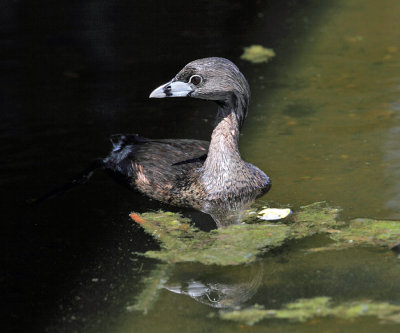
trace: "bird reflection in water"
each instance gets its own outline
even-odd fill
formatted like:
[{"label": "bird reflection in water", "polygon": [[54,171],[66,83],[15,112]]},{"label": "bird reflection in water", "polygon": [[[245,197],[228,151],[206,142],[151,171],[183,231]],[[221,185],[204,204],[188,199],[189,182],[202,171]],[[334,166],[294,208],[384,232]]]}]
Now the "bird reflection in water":
[{"label": "bird reflection in water", "polygon": [[252,298],[256,293],[262,283],[263,273],[263,266],[262,262],[257,262],[251,265],[235,267],[206,268],[202,267],[201,272],[192,272],[192,276],[188,276],[183,272],[176,273],[174,279],[181,280],[178,282],[169,282],[163,285],[164,288],[174,293],[188,296],[201,303],[214,308],[229,309],[234,309],[238,308]]}]

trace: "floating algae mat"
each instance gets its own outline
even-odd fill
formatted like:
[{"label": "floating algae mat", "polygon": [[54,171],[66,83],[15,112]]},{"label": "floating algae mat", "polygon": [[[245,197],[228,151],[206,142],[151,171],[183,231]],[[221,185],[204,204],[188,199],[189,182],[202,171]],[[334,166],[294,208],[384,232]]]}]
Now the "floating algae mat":
[{"label": "floating algae mat", "polygon": [[319,317],[325,317],[329,316],[346,319],[353,319],[362,316],[375,316],[386,322],[400,323],[400,305],[395,305],[384,302],[360,301],[347,302],[334,305],[328,297],[317,297],[309,299],[301,299],[293,303],[290,303],[281,309],[264,309],[263,307],[255,305],[255,306],[241,310],[229,311],[221,311],[219,315],[222,319],[234,321],[250,325],[252,325],[264,319],[284,319],[292,321],[304,322],[311,319]]},{"label": "floating algae mat", "polygon": [[344,249],[355,246],[375,246],[386,247],[396,249],[400,246],[400,221],[380,220],[367,219],[363,218],[359,218],[350,221],[346,226],[346,227],[339,230],[328,230],[331,239],[336,242],[325,247],[310,249],[307,252],[319,252],[327,250],[333,250]]},{"label": "floating algae mat", "polygon": [[361,245],[394,246],[400,242],[400,221],[391,221],[367,219],[358,218],[351,221],[348,227],[341,230],[337,233],[331,235],[332,239],[340,243],[345,243],[349,245]]},{"label": "floating algae mat", "polygon": [[336,220],[338,209],[330,208],[323,203],[318,203],[303,207],[302,210],[293,216],[294,220],[288,221],[288,223],[273,223],[258,220],[256,224],[253,217],[247,221],[252,223],[245,223],[234,225],[228,227],[207,232],[202,231],[192,225],[190,219],[182,217],[180,214],[168,212],[149,212],[141,214],[131,213],[131,218],[143,227],[145,231],[160,242],[161,251],[147,251],[144,255],[151,258],[156,258],[168,263],[183,262],[197,262],[208,265],[212,264],[223,265],[236,265],[253,262],[259,254],[280,246],[287,240],[313,235],[322,229],[335,227],[339,224]]},{"label": "floating algae mat", "polygon": [[183,217],[179,214],[167,212],[157,212],[153,213],[144,213],[140,215],[134,213],[129,215],[138,223],[151,235],[156,239],[160,241],[161,251],[147,251],[144,255],[151,258],[156,258],[168,263],[183,262],[197,262],[208,265],[212,264],[223,265],[236,265],[246,263],[253,262],[258,254],[272,248],[282,245],[284,241],[290,237],[290,227],[283,225],[262,223],[258,224],[241,224],[206,232],[201,231],[192,225],[189,219]]},{"label": "floating algae mat", "polygon": [[157,251],[148,251],[143,254],[147,257],[155,258],[167,263],[188,262],[197,262],[207,265],[238,265],[255,261],[258,255],[262,254],[282,245],[289,240],[303,238],[319,233],[326,233],[337,243],[321,249],[335,249],[344,248],[350,245],[370,245],[389,246],[398,243],[400,239],[400,221],[379,221],[367,219],[359,219],[353,220],[348,223],[337,221],[339,209],[329,207],[325,202],[319,202],[303,207],[289,218],[275,223],[258,219],[256,214],[250,214],[244,223],[208,232],[201,231],[192,224],[190,220],[177,213],[165,212],[149,212],[141,214],[133,213],[129,215],[134,221],[142,226],[146,232],[159,241],[161,249]]}]

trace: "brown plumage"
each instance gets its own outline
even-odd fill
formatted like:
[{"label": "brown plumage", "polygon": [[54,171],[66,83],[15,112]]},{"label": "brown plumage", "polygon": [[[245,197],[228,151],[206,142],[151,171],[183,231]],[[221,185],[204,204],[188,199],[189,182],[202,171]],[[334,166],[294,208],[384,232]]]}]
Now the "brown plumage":
[{"label": "brown plumage", "polygon": [[150,97],[158,98],[171,97],[190,97],[216,101],[218,108],[216,124],[211,137],[211,142],[196,140],[154,140],[143,138],[137,135],[117,135],[112,137],[113,149],[111,153],[104,161],[105,168],[122,177],[134,188],[152,198],[175,206],[192,207],[212,215],[219,226],[238,222],[241,210],[259,196],[267,192],[271,184],[269,178],[259,169],[241,159],[238,147],[240,130],[247,114],[250,95],[249,85],[243,75],[233,63],[226,59],[214,57],[196,60],[188,64],[169,82],[153,91]]}]

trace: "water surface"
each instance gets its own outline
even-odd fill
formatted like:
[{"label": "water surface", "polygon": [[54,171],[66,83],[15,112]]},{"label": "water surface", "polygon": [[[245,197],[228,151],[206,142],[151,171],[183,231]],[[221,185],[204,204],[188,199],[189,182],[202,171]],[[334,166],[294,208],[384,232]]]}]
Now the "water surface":
[{"label": "water surface", "polygon": [[[99,6],[90,0],[84,5],[51,6],[45,0],[30,5],[14,1],[5,12],[3,49],[8,61],[1,64],[8,70],[8,77],[0,82],[7,95],[1,115],[2,165],[1,183],[4,207],[4,239],[6,272],[2,274],[1,284],[6,291],[3,302],[11,330],[31,332],[243,332],[344,332],[397,332],[400,325],[380,323],[374,316],[350,321],[327,318],[300,324],[280,320],[265,320],[251,327],[218,319],[219,307],[245,307],[258,304],[275,309],[301,298],[329,296],[337,302],[366,299],[400,304],[400,263],[395,253],[379,248],[358,248],[336,252],[306,253],[306,249],[327,244],[327,238],[317,237],[292,243],[251,265],[238,267],[208,267],[196,264],[177,264],[169,268],[157,299],[146,314],[130,310],[143,286],[143,279],[160,270],[160,263],[143,258],[135,253],[157,248],[157,243],[129,220],[128,213],[162,208],[170,209],[119,186],[104,174],[96,174],[88,184],[36,207],[29,207],[26,201],[64,181],[81,170],[93,159],[105,155],[110,147],[107,138],[112,133],[131,132],[158,138],[174,137],[208,139],[213,125],[215,105],[201,101],[177,100],[147,101],[150,90],[172,77],[185,63],[195,58],[213,55],[231,58],[249,79],[253,99],[240,144],[242,156],[268,173],[273,182],[272,190],[261,199],[282,206],[297,207],[323,199],[343,209],[342,218],[365,217],[386,219],[399,217],[399,160],[400,20],[400,3],[394,0],[374,1],[346,1],[274,3],[216,2],[188,5],[181,1],[166,6],[152,0],[144,4],[119,4],[112,2]],[[277,56],[268,64],[251,64],[240,60],[242,47],[259,43],[275,49]],[[212,224],[209,218],[200,213],[184,211],[198,223]],[[207,296],[189,292],[191,286],[216,288]]]}]

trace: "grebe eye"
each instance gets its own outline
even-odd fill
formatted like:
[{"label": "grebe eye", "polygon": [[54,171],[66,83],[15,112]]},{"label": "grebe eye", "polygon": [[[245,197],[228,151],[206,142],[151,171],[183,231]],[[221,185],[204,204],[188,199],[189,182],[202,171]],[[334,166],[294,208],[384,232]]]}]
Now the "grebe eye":
[{"label": "grebe eye", "polygon": [[192,75],[189,80],[189,82],[195,85],[197,85],[201,83],[202,81],[202,77],[198,75]]}]

